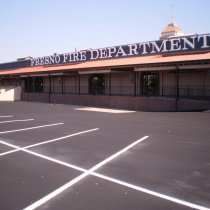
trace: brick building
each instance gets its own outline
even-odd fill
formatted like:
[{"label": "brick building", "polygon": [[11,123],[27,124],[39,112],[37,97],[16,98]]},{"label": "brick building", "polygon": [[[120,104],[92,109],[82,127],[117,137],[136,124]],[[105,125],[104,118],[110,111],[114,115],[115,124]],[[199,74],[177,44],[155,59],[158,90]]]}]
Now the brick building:
[{"label": "brick building", "polygon": [[24,101],[36,101],[50,103],[56,103],[71,104],[87,106],[108,107],[137,110],[158,111],[172,111],[199,110],[210,109],[210,34],[199,35],[179,36],[176,33],[168,36],[169,30],[181,30],[174,24],[169,24],[168,28],[164,29],[162,35],[166,36],[157,41],[148,42],[96,49],[89,49],[81,51],[42,57],[38,58],[26,58],[20,59],[14,62],[0,64],[0,88],[8,88],[21,87],[21,92],[20,99]]}]

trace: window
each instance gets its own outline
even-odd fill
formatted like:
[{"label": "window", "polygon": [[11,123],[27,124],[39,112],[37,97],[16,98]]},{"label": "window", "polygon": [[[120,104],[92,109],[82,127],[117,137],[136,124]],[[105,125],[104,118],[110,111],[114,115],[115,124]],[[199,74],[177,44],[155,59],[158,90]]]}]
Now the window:
[{"label": "window", "polygon": [[43,92],[43,78],[41,77],[27,77],[29,78],[25,78],[24,81],[24,86],[25,92]]},{"label": "window", "polygon": [[92,94],[104,94],[105,90],[105,78],[104,74],[98,74],[96,75],[91,75],[89,79],[89,93]]},{"label": "window", "polygon": [[143,72],[142,79],[142,95],[151,96],[155,96],[159,95],[159,74],[156,72],[145,72],[144,74]]},{"label": "window", "polygon": [[39,77],[35,77],[35,92],[43,92],[43,78]]},{"label": "window", "polygon": [[26,93],[31,92],[33,92],[33,79],[31,78],[28,78],[24,79],[24,88]]}]

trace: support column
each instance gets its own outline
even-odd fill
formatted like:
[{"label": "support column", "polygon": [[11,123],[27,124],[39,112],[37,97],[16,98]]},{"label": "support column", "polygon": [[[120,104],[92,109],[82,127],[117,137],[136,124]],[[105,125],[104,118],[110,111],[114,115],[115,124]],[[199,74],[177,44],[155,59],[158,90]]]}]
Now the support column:
[{"label": "support column", "polygon": [[162,86],[162,91],[161,95],[164,96],[164,90],[163,83],[164,85],[163,81],[164,77],[163,76],[163,70],[161,73],[162,80],[161,78],[162,82],[161,80]]},{"label": "support column", "polygon": [[109,93],[110,97],[112,94],[111,91],[112,93],[111,89],[112,91],[111,81],[112,83],[111,76],[111,71],[109,74]]},{"label": "support column", "polygon": [[205,98],[206,97],[206,93],[205,80],[205,69],[203,72],[203,97]]},{"label": "support column", "polygon": [[136,78],[136,71],[134,71],[134,97],[138,96],[137,95],[137,91]]},{"label": "support column", "polygon": [[78,74],[78,93],[80,96],[80,90],[81,92],[80,87],[80,74]]},{"label": "support column", "polygon": [[48,93],[49,97],[48,103],[49,102],[50,104],[51,100],[50,96],[51,94],[51,75],[49,75],[49,95]]},{"label": "support column", "polygon": [[62,94],[64,94],[64,76],[62,74],[61,78],[61,82],[62,84],[61,83],[62,87]]},{"label": "support column", "polygon": [[28,102],[29,100],[30,88],[30,78],[28,74],[28,83],[27,87],[28,91]]},{"label": "support column", "polygon": [[176,111],[178,111],[178,102],[180,98],[179,89],[179,68],[177,64],[176,69]]}]

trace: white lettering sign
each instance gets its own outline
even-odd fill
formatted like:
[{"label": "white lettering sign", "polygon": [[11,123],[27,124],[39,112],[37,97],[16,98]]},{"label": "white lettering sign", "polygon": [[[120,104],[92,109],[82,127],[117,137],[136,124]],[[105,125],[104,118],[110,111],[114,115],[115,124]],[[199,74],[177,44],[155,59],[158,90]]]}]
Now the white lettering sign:
[{"label": "white lettering sign", "polygon": [[42,57],[31,59],[31,66],[38,66],[58,64],[75,62],[79,62],[95,60],[102,59],[108,59],[124,57],[136,56],[140,56],[152,54],[152,55],[157,54],[163,54],[177,52],[182,52],[200,50],[210,50],[210,34],[206,34],[204,35],[195,35],[183,37],[175,37],[162,40],[133,44],[119,46],[96,49],[92,49],[75,52],[60,54],[56,54],[49,56]]}]

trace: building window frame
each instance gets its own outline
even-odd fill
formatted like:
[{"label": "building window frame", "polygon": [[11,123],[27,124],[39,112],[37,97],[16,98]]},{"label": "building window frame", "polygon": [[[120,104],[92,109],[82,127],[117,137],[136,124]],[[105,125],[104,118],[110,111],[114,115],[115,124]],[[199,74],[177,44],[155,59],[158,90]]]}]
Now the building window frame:
[{"label": "building window frame", "polygon": [[89,94],[97,95],[101,95],[100,94],[102,95],[105,94],[105,74],[92,74],[94,75],[90,75],[89,78]]},{"label": "building window frame", "polygon": [[160,92],[160,76],[158,72],[143,72],[141,80],[141,95],[146,96],[159,96]]}]

